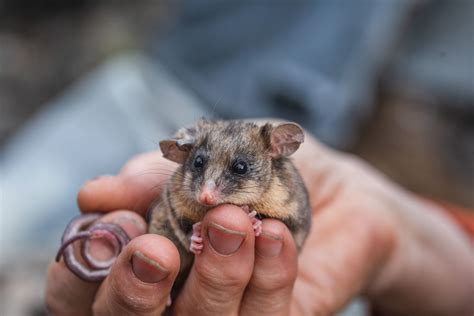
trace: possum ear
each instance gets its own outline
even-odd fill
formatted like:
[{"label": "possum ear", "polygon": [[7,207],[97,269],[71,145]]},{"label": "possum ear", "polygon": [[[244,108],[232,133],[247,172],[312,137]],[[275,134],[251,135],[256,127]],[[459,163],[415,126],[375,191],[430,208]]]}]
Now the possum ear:
[{"label": "possum ear", "polygon": [[280,123],[272,128],[270,132],[270,146],[271,150],[270,153],[272,157],[280,157],[289,156],[295,152],[299,148],[300,144],[304,142],[304,133],[302,128],[298,124],[294,123]]},{"label": "possum ear", "polygon": [[170,139],[166,140],[160,141],[159,145],[164,157],[170,160],[181,164],[185,162],[195,142],[194,139]]}]

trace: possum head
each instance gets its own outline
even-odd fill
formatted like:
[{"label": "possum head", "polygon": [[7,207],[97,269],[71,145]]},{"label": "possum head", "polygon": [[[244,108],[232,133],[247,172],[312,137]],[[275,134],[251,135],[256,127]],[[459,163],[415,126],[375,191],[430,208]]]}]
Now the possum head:
[{"label": "possum head", "polygon": [[296,151],[304,140],[304,134],[302,128],[296,123],[282,123],[259,125],[251,122],[237,121],[213,121],[201,120],[195,126],[180,130],[174,139],[164,140],[159,143],[164,157],[182,165],[182,190],[186,197],[204,206],[209,207],[225,203],[240,205],[251,204],[257,201],[262,194],[267,190],[279,160],[285,159]]}]

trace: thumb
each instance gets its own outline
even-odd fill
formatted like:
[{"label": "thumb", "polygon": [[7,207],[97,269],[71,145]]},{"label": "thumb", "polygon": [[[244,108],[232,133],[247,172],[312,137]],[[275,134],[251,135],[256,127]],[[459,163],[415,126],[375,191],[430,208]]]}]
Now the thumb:
[{"label": "thumb", "polygon": [[119,256],[114,264],[109,275],[100,287],[93,305],[93,315],[158,315],[164,311],[172,285],[178,273],[180,264],[178,251],[171,241],[161,236],[146,234],[133,239]]}]

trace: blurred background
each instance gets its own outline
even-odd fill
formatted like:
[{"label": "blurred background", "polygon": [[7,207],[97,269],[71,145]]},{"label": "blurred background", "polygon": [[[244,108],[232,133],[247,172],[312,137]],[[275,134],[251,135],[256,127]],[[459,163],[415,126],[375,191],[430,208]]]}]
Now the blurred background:
[{"label": "blurred background", "polygon": [[[330,146],[361,156],[399,184],[420,195],[474,208],[474,2],[467,0],[439,0],[277,1],[120,1],[0,0],[0,315],[47,315],[42,302],[46,266],[57,250],[62,232],[69,219],[78,213],[75,196],[82,183],[96,175],[114,173],[134,154],[157,148],[158,141],[178,128],[203,116],[220,118],[277,117],[297,121]],[[362,307],[350,307],[343,315],[365,315]]]}]

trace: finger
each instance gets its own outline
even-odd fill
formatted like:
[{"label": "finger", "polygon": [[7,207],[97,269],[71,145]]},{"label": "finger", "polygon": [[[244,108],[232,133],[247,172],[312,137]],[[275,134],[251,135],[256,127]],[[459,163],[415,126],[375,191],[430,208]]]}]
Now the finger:
[{"label": "finger", "polygon": [[253,273],[244,295],[241,310],[241,315],[288,315],[294,282],[296,277],[297,269],[297,252],[295,243],[289,230],[282,222],[272,219],[265,219],[262,224],[263,228],[262,234],[256,238],[255,245],[255,263]]},{"label": "finger", "polygon": [[165,159],[164,159],[159,151],[155,151],[137,156],[127,163],[117,176],[103,176],[89,181],[81,188],[78,194],[78,203],[81,210],[85,212],[92,211],[109,211],[117,209],[130,209],[144,215],[152,201],[158,197],[164,184],[174,171],[177,165]]},{"label": "finger", "polygon": [[[59,262],[52,262],[48,267],[46,292],[45,299],[49,310],[54,314],[82,315],[91,313],[91,307],[96,291],[100,283],[87,282],[80,279],[67,268],[63,260]],[[146,225],[142,217],[135,213],[128,211],[118,211],[105,215],[99,221],[115,223],[121,226],[125,231],[129,237],[133,238],[146,232]],[[89,250],[92,256],[99,259],[103,256],[111,253],[110,245],[102,240],[99,239],[95,240],[91,240],[91,244]]]},{"label": "finger", "polygon": [[[359,294],[376,275],[380,266],[386,261],[392,251],[395,238],[393,234],[393,230],[387,220],[371,215],[366,211],[354,211],[359,209],[356,204],[354,209],[325,209],[313,217],[312,230],[299,257],[298,277],[295,283],[291,311],[294,315],[333,315],[349,302],[353,297]],[[357,199],[352,199],[353,203],[357,204]]]},{"label": "finger", "polygon": [[254,261],[254,234],[251,222],[245,212],[239,207],[232,205],[223,205],[211,210],[207,213],[202,223],[203,231],[203,250],[201,254],[196,256],[194,264],[183,288],[177,299],[174,310],[175,315],[188,315],[192,314],[205,315],[234,315],[238,314],[240,303],[244,292],[252,273]]},{"label": "finger", "polygon": [[164,237],[157,235],[147,234],[138,237],[131,241],[117,259],[109,275],[103,283],[97,293],[93,308],[94,314],[101,315],[159,315],[165,308],[171,288],[179,270],[180,261],[178,251],[172,242]]}]

